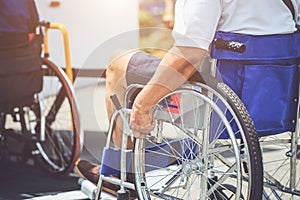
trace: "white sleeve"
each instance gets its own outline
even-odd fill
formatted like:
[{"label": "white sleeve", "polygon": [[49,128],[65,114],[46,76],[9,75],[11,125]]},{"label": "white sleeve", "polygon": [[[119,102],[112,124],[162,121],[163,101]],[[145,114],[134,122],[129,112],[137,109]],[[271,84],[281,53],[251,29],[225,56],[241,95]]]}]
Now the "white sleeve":
[{"label": "white sleeve", "polygon": [[295,8],[295,12],[297,13],[295,13],[297,17],[296,16],[296,21],[297,25],[300,25],[300,0],[295,0],[297,1],[293,4]]},{"label": "white sleeve", "polygon": [[196,47],[208,50],[210,44],[215,34],[221,14],[221,4],[220,0],[177,0],[175,8],[175,22],[173,30],[173,35],[175,42],[174,46],[187,46]]}]

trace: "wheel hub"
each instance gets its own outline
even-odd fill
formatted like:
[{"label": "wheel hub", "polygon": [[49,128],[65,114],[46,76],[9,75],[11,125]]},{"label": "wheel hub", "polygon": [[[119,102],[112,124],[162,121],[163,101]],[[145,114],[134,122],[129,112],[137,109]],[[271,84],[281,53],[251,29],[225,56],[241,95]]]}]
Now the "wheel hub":
[{"label": "wheel hub", "polygon": [[184,175],[188,176],[195,172],[199,174],[203,174],[205,167],[203,163],[202,162],[198,162],[194,161],[196,162],[187,162],[183,164],[182,171]]}]

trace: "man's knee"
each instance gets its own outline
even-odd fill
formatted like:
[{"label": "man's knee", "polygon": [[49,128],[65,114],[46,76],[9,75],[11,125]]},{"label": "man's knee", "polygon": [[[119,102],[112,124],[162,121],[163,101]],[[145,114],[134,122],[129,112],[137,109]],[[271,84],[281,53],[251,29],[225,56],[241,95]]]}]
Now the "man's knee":
[{"label": "man's knee", "polygon": [[131,51],[127,53],[118,54],[120,55],[115,55],[111,56],[108,67],[107,68],[106,73],[106,77],[108,77],[108,78],[113,76],[120,77],[124,76],[126,72],[128,64],[131,58],[136,52]]},{"label": "man's knee", "polygon": [[114,62],[109,64],[106,70],[106,79],[110,79],[114,77],[120,77],[120,76],[125,74],[126,68],[126,63]]}]

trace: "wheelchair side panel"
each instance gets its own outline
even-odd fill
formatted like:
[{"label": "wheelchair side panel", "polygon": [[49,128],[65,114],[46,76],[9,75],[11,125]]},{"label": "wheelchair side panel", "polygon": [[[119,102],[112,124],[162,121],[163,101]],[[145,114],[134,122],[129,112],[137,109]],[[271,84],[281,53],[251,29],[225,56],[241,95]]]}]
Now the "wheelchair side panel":
[{"label": "wheelchair side panel", "polygon": [[297,113],[298,95],[299,80],[298,59],[300,55],[299,50],[300,37],[299,34],[293,34],[266,36],[261,37],[228,33],[221,33],[216,36],[228,40],[246,43],[247,50],[243,53],[231,52],[214,48],[212,52],[212,57],[218,59],[217,67],[224,83],[230,86],[242,100],[254,122],[256,129],[260,136],[280,133],[286,131],[294,131],[295,127],[295,121]]},{"label": "wheelchair side panel", "polygon": [[224,82],[230,86],[242,100],[254,122],[256,129],[260,136],[287,131],[294,131],[295,127],[295,121],[297,112],[298,84],[298,74],[297,65],[294,64],[285,66],[281,65],[249,65],[247,64],[243,66],[233,67],[232,62],[221,62],[222,66],[220,70]]}]

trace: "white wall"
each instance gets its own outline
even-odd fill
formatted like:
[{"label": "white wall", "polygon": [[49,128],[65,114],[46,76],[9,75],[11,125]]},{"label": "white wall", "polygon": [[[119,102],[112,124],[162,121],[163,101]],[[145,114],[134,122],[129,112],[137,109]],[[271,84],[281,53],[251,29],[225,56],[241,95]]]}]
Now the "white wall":
[{"label": "white wall", "polygon": [[[60,7],[50,7],[51,0],[35,0],[41,20],[44,20],[62,24],[67,28],[70,42],[71,64],[73,67],[82,68],[105,69],[111,53],[120,48],[127,49],[138,48],[139,43],[138,20],[138,0],[55,0],[60,3]],[[106,116],[104,100],[104,86],[101,81],[101,91],[96,90],[99,86],[97,82],[97,78],[76,78],[75,83],[76,93],[78,98],[82,123],[84,130],[107,130],[108,120]],[[64,68],[65,64],[62,35],[58,30],[50,30],[49,42],[50,59],[58,65]],[[83,87],[81,86],[89,85],[89,87]]]},{"label": "white wall", "polygon": [[[50,7],[51,0],[36,0],[38,11],[40,16],[40,20],[44,20],[62,24],[67,28],[69,35],[71,58],[71,66],[78,68],[82,67],[91,53],[100,46],[108,40],[113,41],[112,38],[122,33],[134,30],[138,28],[138,0],[55,0],[60,3],[60,7]],[[63,41],[60,32],[56,30],[52,30],[49,35],[50,41],[50,58],[56,63],[61,66],[65,66],[63,46]],[[102,59],[101,63],[98,62],[89,66],[89,68],[106,68],[105,63],[110,52],[108,52],[118,47],[127,48],[134,48],[138,47],[138,35],[135,30],[136,34],[132,34],[123,41],[123,44],[118,44],[114,42],[110,45],[108,50],[102,50],[101,55],[97,55]]]}]

